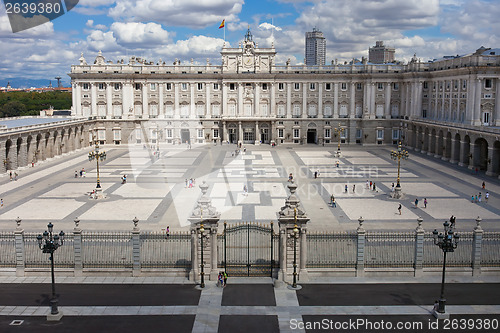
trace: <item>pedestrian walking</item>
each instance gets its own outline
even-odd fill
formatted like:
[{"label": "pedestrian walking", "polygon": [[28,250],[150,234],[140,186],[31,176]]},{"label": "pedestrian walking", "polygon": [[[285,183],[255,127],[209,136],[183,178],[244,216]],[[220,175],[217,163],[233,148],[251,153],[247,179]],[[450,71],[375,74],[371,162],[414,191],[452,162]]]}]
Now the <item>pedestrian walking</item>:
[{"label": "pedestrian walking", "polygon": [[0,207],[3,207],[4,205],[3,199],[4,198],[0,199]]},{"label": "pedestrian walking", "polygon": [[18,174],[16,171],[14,174],[14,180],[17,181],[18,175]]},{"label": "pedestrian walking", "polygon": [[86,172],[84,168],[82,168],[82,173],[83,177],[86,177]]},{"label": "pedestrian walking", "polygon": [[245,196],[246,196],[248,195],[247,191],[248,193],[247,185],[244,185],[243,190]]},{"label": "pedestrian walking", "polygon": [[482,197],[481,191],[480,193],[479,191],[478,199],[478,203],[481,203]]},{"label": "pedestrian walking", "polygon": [[316,170],[314,173],[314,178],[317,179],[317,176],[318,174]]},{"label": "pedestrian walking", "polygon": [[471,202],[474,203],[474,195],[472,195],[471,198]]},{"label": "pedestrian walking", "polygon": [[424,208],[426,208],[427,204],[427,200],[428,199],[424,198]]},{"label": "pedestrian walking", "polygon": [[391,192],[394,192],[395,188],[394,183],[392,183]]},{"label": "pedestrian walking", "polygon": [[366,184],[366,189],[369,189],[369,182],[367,179]]},{"label": "pedestrian walking", "polygon": [[336,163],[336,167],[339,168],[339,165],[340,163],[337,159]]},{"label": "pedestrian walking", "polygon": [[189,187],[188,186],[188,181],[186,177],[185,182],[185,188]]},{"label": "pedestrian walking", "polygon": [[332,202],[332,207],[335,208],[336,208],[336,202],[334,197],[333,196],[332,194],[332,200],[331,198]]},{"label": "pedestrian walking", "polygon": [[81,178],[82,176],[83,178],[83,168],[82,168],[79,173]]},{"label": "pedestrian walking", "polygon": [[290,173],[288,178],[288,182],[293,182],[293,175],[294,174]]},{"label": "pedestrian walking", "polygon": [[219,271],[218,278],[217,286],[223,287],[223,275],[222,271]]},{"label": "pedestrian walking", "polygon": [[475,195],[474,198],[474,202],[477,203],[478,201],[478,195]]},{"label": "pedestrian walking", "polygon": [[355,193],[355,186],[357,185],[353,184],[353,188],[352,189],[353,193]]},{"label": "pedestrian walking", "polygon": [[11,182],[13,178],[13,176],[12,171],[9,172],[10,178]]},{"label": "pedestrian walking", "polygon": [[399,204],[398,209],[399,215],[401,215],[401,212],[402,206],[403,205]]},{"label": "pedestrian walking", "polygon": [[224,270],[223,275],[223,286],[225,287],[227,284],[228,275],[227,274]]},{"label": "pedestrian walking", "polygon": [[482,184],[482,188],[484,191],[485,187],[485,183],[483,180]]},{"label": "pedestrian walking", "polygon": [[78,178],[78,171],[75,170],[75,172],[74,177],[77,178]]},{"label": "pedestrian walking", "polygon": [[453,214],[450,218],[451,229],[452,228],[456,227],[455,226],[456,216],[455,218]]},{"label": "pedestrian walking", "polygon": [[169,235],[169,226],[167,226],[166,231],[166,236],[168,239]]},{"label": "pedestrian walking", "polygon": [[334,199],[334,196],[333,193],[330,197],[330,203],[333,208]]},{"label": "pedestrian walking", "polygon": [[376,191],[376,186],[374,181],[373,184],[373,191]]},{"label": "pedestrian walking", "polygon": [[371,180],[369,184],[370,185],[370,189],[372,189],[373,184]]},{"label": "pedestrian walking", "polygon": [[418,202],[419,202],[418,198],[416,198],[414,204],[415,204],[415,208],[418,208]]},{"label": "pedestrian walking", "polygon": [[348,193],[348,186],[346,183],[345,188],[345,193]]},{"label": "pedestrian walking", "polygon": [[489,192],[487,191],[485,195],[485,201],[487,204],[489,197]]}]

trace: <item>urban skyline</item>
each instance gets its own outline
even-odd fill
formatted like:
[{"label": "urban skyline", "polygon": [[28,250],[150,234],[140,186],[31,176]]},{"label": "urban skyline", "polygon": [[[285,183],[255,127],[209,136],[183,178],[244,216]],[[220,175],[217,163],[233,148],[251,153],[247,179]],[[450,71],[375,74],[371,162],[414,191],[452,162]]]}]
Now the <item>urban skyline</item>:
[{"label": "urban skyline", "polygon": [[[76,64],[81,52],[91,59],[101,49],[109,60],[114,61],[134,55],[157,61],[161,58],[165,61],[172,62],[177,58],[184,62],[194,59],[195,63],[205,63],[207,58],[215,65],[220,65],[220,52],[226,36],[226,44],[236,48],[246,30],[249,26],[256,40],[262,48],[274,42],[277,52],[276,63],[285,63],[289,57],[292,64],[302,64],[304,56],[304,33],[316,26],[324,33],[327,43],[327,64],[336,58],[340,62],[369,55],[367,50],[377,40],[382,40],[388,45],[395,47],[398,60],[409,61],[415,52],[418,57],[425,61],[444,56],[471,53],[482,45],[494,48],[500,44],[496,20],[499,10],[493,1],[431,0],[400,3],[392,1],[336,1],[335,9],[325,1],[255,1],[251,2],[222,0],[215,5],[197,1],[172,1],[167,5],[155,0],[137,2],[126,0],[82,0],[72,11],[51,22],[23,32],[12,34],[4,6],[0,10],[0,45],[9,56],[0,60],[0,79],[12,78],[51,79],[56,76],[61,76],[66,84],[70,81],[67,75],[72,64]],[[224,18],[226,23],[225,32],[218,28]],[[492,23],[478,26],[477,21]]]}]

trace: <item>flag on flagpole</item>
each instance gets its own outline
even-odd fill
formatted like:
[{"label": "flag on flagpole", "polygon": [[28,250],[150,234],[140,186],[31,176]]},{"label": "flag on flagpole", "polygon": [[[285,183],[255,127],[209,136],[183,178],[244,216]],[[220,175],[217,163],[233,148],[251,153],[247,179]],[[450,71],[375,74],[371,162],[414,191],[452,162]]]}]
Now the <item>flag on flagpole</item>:
[{"label": "flag on flagpole", "polygon": [[225,20],[224,18],[219,27],[219,29],[226,27],[225,26]]}]

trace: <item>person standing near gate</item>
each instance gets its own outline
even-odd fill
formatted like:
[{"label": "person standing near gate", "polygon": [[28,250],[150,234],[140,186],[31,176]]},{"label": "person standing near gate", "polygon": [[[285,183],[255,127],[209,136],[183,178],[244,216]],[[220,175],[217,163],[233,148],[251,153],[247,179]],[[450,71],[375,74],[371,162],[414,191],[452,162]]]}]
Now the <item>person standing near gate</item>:
[{"label": "person standing near gate", "polygon": [[224,270],[223,275],[223,286],[225,287],[227,284],[228,275],[227,274]]},{"label": "person standing near gate", "polygon": [[401,215],[401,212],[402,206],[403,205],[399,204],[398,211],[399,211],[399,215]]}]

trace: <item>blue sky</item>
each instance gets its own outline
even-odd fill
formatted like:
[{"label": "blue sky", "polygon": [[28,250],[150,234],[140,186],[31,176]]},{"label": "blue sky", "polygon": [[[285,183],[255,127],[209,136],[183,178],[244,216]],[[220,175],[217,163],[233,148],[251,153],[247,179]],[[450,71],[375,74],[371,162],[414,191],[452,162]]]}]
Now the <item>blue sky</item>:
[{"label": "blue sky", "polygon": [[396,48],[396,58],[406,62],[415,54],[424,61],[448,55],[471,53],[481,46],[496,48],[500,46],[500,11],[499,0],[292,0],[81,0],[72,11],[53,21],[19,33],[12,33],[4,6],[0,10],[0,45],[3,55],[0,59],[0,86],[6,86],[5,78],[52,79],[56,76],[62,76],[68,85],[71,64],[77,64],[82,51],[88,63],[92,63],[98,51],[102,51],[107,60],[127,59],[132,55],[144,57],[155,62],[161,59],[169,64],[175,60],[205,64],[207,57],[212,64],[220,65],[220,50],[223,44],[223,29],[217,29],[222,19],[226,19],[226,43],[234,47],[242,40],[248,25],[260,46],[270,46],[273,41],[278,53],[276,64],[282,64],[289,58],[294,65],[304,63],[304,33],[315,27],[323,31],[327,40],[327,64],[336,59],[340,62],[368,56],[368,48],[378,40],[383,40],[385,44]]}]

